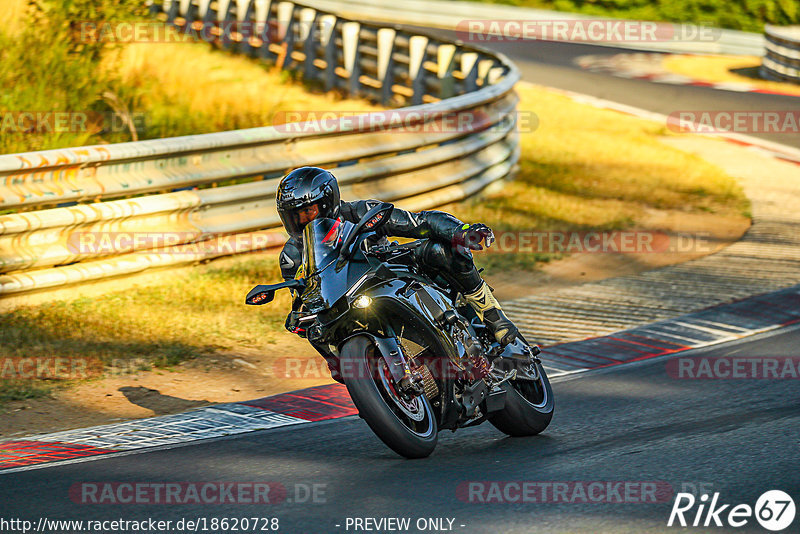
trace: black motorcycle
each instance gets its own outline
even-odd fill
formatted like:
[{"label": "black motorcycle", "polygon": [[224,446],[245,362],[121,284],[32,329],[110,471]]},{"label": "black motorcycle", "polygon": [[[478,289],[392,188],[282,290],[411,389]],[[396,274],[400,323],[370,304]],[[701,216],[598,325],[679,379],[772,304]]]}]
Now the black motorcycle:
[{"label": "black motorcycle", "polygon": [[429,456],[436,446],[439,428],[454,430],[488,421],[510,436],[530,436],[542,432],[550,422],[554,408],[553,392],[538,356],[540,350],[520,339],[502,348],[460,294],[420,270],[414,259],[414,249],[424,244],[424,239],[401,244],[378,239],[376,232],[388,220],[394,206],[386,202],[371,209],[357,224],[324,218],[311,221],[304,230],[303,277],[272,285],[258,285],[247,294],[246,304],[261,305],[272,301],[276,290],[287,287],[300,297],[302,308],[296,312],[298,324],[304,328],[307,339],[327,361],[333,377],[344,384],[361,416],[384,443],[404,457],[419,458]]}]

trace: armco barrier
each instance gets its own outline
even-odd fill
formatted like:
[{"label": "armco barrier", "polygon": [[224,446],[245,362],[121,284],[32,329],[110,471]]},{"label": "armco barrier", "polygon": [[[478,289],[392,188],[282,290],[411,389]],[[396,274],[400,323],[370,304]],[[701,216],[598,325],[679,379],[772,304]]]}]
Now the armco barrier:
[{"label": "armco barrier", "polygon": [[[469,20],[524,21],[564,21],[599,20],[618,21],[622,20],[575,13],[530,8],[519,6],[461,0],[405,0],[401,2],[394,0],[306,0],[318,8],[339,12],[345,16],[357,16],[364,20],[385,21],[416,26],[424,20],[424,26],[455,30],[462,23]],[[742,55],[761,55],[764,48],[764,36],[756,33],[714,28],[713,39],[640,41],[610,41],[596,44],[618,48],[671,53]]]},{"label": "armco barrier", "polygon": [[[343,186],[343,197],[379,197],[412,209],[424,209],[465,198],[510,173],[519,157],[514,84],[519,78],[516,68],[503,55],[397,28],[357,22],[295,3],[260,0],[182,0],[151,4],[151,12],[182,30],[216,27],[216,45],[302,72],[305,80],[320,82],[325,88],[367,97],[387,105],[405,105],[399,119],[377,131],[369,126],[380,120],[354,120],[350,117],[289,127],[267,127],[203,135],[0,156],[0,209],[17,211],[0,217],[0,296],[94,280],[205,259],[232,253],[213,244],[225,235],[239,236],[240,252],[278,245],[284,240],[273,203],[278,177],[295,166],[312,164],[334,169]],[[170,232],[181,239],[159,249],[146,239],[120,254],[107,249],[78,246],[81,234]],[[180,190],[235,178],[247,182],[221,187]],[[456,128],[445,125],[454,113],[470,117]],[[201,239],[206,247],[189,247]],[[237,32],[225,31],[238,22]]]},{"label": "armco barrier", "polygon": [[767,25],[765,29],[766,45],[766,52],[762,60],[760,71],[762,77],[780,81],[787,81],[800,84],[800,26],[782,27],[771,26]]}]

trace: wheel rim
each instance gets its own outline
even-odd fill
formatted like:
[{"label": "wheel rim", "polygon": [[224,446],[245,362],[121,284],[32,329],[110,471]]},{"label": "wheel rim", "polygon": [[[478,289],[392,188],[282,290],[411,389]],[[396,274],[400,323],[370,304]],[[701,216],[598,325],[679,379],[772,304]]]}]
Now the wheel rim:
[{"label": "wheel rim", "polygon": [[427,398],[423,395],[416,396],[411,402],[406,401],[398,394],[387,364],[383,358],[374,356],[374,352],[368,359],[376,385],[386,404],[401,423],[410,431],[419,437],[428,438],[434,433],[434,427],[431,408]]},{"label": "wheel rim", "polygon": [[537,409],[542,409],[549,403],[549,397],[546,385],[544,381],[544,372],[537,366],[532,369],[538,377],[534,380],[515,380],[511,382],[513,387],[520,395],[525,402]]}]

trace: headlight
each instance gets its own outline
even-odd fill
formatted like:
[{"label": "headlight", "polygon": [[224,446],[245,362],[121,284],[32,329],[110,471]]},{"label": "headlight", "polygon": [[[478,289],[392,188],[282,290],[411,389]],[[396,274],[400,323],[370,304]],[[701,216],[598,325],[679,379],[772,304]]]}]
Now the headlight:
[{"label": "headlight", "polygon": [[369,307],[372,301],[370,297],[366,295],[359,295],[353,302],[353,306],[357,308],[361,308],[361,309]]}]

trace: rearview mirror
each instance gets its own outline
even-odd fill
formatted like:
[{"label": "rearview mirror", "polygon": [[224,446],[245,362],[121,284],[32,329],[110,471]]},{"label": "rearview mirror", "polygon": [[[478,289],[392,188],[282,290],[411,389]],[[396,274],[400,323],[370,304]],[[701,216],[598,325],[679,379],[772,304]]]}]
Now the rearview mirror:
[{"label": "rearview mirror", "polygon": [[275,290],[271,289],[264,289],[268,286],[260,285],[252,289],[250,293],[248,293],[245,303],[249,305],[259,305],[268,303],[274,300]]},{"label": "rearview mirror", "polygon": [[306,286],[303,280],[295,279],[291,279],[277,284],[267,285],[257,285],[246,295],[245,303],[249,305],[261,305],[266,304],[274,300],[276,290],[285,288],[301,290]]}]

